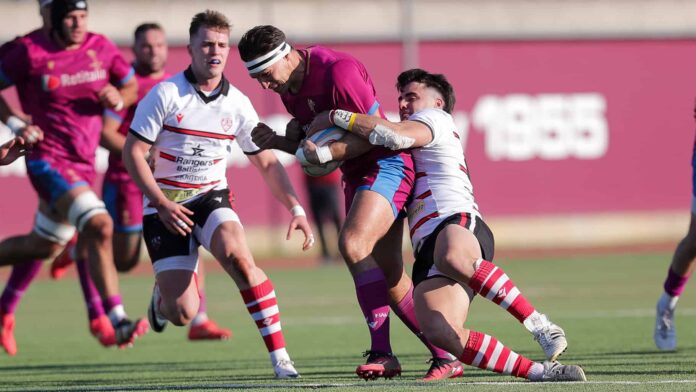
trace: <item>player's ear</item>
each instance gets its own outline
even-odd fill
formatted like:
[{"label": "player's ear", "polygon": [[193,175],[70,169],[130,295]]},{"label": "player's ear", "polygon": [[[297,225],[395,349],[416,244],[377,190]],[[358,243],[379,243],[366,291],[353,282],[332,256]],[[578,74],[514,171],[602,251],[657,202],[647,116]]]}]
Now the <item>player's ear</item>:
[{"label": "player's ear", "polygon": [[435,99],[436,103],[436,108],[440,109],[444,109],[445,105],[444,99],[443,99],[439,97]]}]

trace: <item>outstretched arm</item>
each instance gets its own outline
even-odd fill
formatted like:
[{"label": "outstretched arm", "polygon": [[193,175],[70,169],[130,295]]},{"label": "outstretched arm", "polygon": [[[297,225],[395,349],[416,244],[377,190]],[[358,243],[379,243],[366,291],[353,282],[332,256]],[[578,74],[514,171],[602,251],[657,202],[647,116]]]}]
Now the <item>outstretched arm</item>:
[{"label": "outstretched arm", "polygon": [[303,245],[303,251],[312,247],[314,243],[314,237],[311,229],[307,221],[305,211],[301,206],[285,170],[272,151],[267,150],[263,150],[258,153],[253,155],[248,155],[251,162],[260,172],[275,198],[285,206],[293,215],[287,232],[286,239],[290,239],[292,231],[299,230],[303,232],[305,239]]}]

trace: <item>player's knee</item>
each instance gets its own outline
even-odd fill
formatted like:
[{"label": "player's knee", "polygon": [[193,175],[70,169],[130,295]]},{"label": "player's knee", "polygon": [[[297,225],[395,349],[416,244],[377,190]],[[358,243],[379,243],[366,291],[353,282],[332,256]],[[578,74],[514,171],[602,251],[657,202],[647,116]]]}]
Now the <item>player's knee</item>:
[{"label": "player's knee", "polygon": [[99,242],[111,241],[113,233],[113,223],[108,214],[97,214],[92,217],[84,226],[82,234]]},{"label": "player's knee", "polygon": [[372,248],[368,242],[359,234],[352,232],[342,231],[339,240],[339,250],[347,263],[355,263],[366,258],[372,252]]},{"label": "player's knee", "polygon": [[230,256],[224,261],[223,266],[230,274],[237,283],[250,284],[254,279],[256,267],[251,258]]},{"label": "player's knee", "polygon": [[458,276],[462,275],[471,278],[475,272],[474,268],[474,264],[478,258],[477,256],[464,252],[450,249],[443,253],[441,257],[437,258],[438,262],[438,268],[443,271],[456,271]]},{"label": "player's knee", "polygon": [[165,302],[162,307],[163,314],[173,325],[180,326],[188,325],[194,318],[197,312],[197,306],[183,298],[180,298],[169,304]]}]

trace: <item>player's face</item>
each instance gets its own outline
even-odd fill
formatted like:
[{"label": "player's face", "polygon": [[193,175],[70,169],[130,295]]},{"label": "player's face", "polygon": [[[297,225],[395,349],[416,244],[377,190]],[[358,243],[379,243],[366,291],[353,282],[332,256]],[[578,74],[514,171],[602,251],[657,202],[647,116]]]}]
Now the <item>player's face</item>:
[{"label": "player's face", "polygon": [[167,60],[168,48],[165,35],[163,31],[158,29],[152,29],[140,34],[133,47],[136,63],[145,69],[149,70],[149,73],[154,73],[162,71]]},{"label": "player's face", "polygon": [[288,56],[286,56],[261,72],[251,75],[251,77],[257,80],[263,89],[271,89],[277,93],[281,94],[287,91],[290,85],[289,81],[293,70],[291,68],[288,61]]},{"label": "player's face", "polygon": [[417,82],[411,82],[400,90],[398,101],[399,105],[399,112],[401,120],[407,120],[410,115],[427,108],[440,108],[444,107],[444,101],[435,89],[427,87],[425,84]]},{"label": "player's face", "polygon": [[192,59],[192,66],[195,74],[199,77],[207,79],[213,79],[221,76],[224,70],[229,51],[229,30],[223,30],[205,27],[201,27],[196,34],[192,37],[188,46],[189,53]]},{"label": "player's face", "polygon": [[62,24],[64,36],[66,39],[66,44],[71,45],[79,44],[83,42],[87,33],[87,26],[88,16],[87,11],[81,10],[70,11],[63,19]]}]

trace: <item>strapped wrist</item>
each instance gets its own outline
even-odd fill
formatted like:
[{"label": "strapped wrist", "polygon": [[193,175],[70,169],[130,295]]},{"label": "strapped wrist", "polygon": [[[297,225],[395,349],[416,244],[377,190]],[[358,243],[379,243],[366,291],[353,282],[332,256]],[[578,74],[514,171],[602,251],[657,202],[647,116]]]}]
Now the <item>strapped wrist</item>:
[{"label": "strapped wrist", "polygon": [[340,127],[346,130],[351,131],[355,121],[357,114],[355,113],[343,110],[338,109],[333,111],[332,116],[331,114],[332,121],[335,125]]},{"label": "strapped wrist", "polygon": [[10,115],[5,123],[6,125],[12,132],[15,135],[19,134],[21,130],[25,128],[27,125],[27,123],[19,118],[13,115]]},{"label": "strapped wrist", "polygon": [[293,206],[290,210],[290,214],[291,213],[293,217],[302,216],[306,216],[305,210],[304,210],[302,206],[298,204],[298,205]]}]

